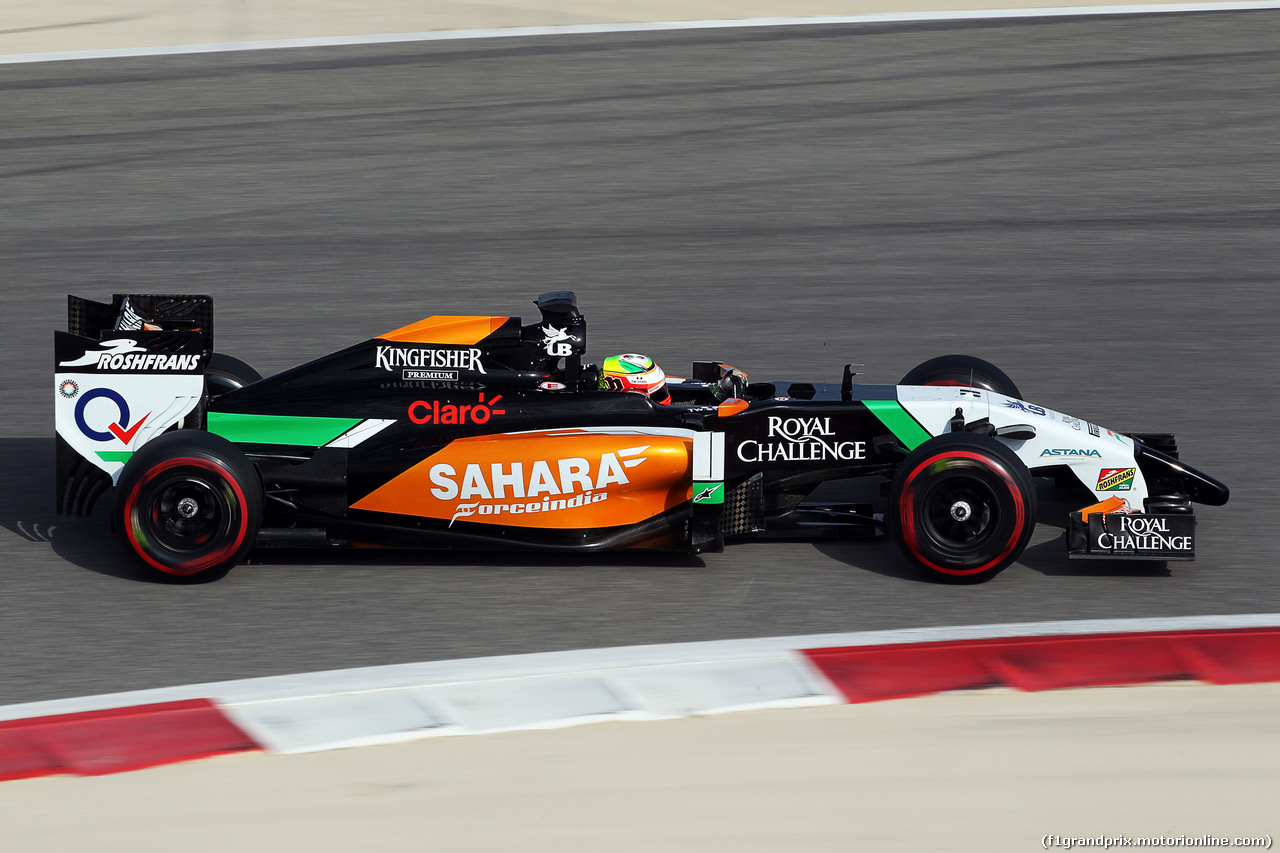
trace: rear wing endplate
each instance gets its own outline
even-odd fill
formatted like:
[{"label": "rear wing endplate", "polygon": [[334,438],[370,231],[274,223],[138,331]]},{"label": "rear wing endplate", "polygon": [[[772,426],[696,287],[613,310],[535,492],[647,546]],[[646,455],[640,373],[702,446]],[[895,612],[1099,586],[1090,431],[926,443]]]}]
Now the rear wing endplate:
[{"label": "rear wing endplate", "polygon": [[126,462],[147,441],[172,428],[204,428],[204,371],[212,351],[212,297],[190,295],[116,294],[108,304],[71,296],[68,301],[68,331],[54,331],[54,398],[57,441],[56,500],[59,515],[88,515],[103,492],[114,483]]}]

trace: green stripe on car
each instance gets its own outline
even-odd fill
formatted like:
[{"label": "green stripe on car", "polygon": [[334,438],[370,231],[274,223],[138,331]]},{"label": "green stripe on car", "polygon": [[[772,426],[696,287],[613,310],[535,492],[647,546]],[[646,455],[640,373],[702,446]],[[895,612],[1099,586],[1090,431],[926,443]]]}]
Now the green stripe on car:
[{"label": "green stripe on car", "polygon": [[723,481],[715,482],[706,482],[694,481],[692,489],[692,499],[693,503],[716,504],[723,504],[725,499],[724,485]]},{"label": "green stripe on car", "polygon": [[207,419],[207,430],[238,444],[271,444],[314,447],[318,447],[328,443],[361,422],[361,418],[309,417],[225,413],[209,412]]},{"label": "green stripe on car", "polygon": [[887,400],[864,400],[864,404],[895,436],[907,449],[914,449],[932,436],[897,401]]}]

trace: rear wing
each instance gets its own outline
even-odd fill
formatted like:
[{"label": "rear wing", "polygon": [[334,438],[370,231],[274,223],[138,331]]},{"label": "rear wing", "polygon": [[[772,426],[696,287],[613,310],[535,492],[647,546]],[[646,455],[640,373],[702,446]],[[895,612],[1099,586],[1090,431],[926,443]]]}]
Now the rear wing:
[{"label": "rear wing", "polygon": [[147,441],[172,428],[203,428],[205,401],[204,374],[213,346],[213,307],[211,297],[190,295],[116,294],[109,303],[68,296],[68,331],[54,331],[54,399],[57,452],[56,481],[57,510],[60,515],[89,515],[101,494],[115,482],[128,459]]}]

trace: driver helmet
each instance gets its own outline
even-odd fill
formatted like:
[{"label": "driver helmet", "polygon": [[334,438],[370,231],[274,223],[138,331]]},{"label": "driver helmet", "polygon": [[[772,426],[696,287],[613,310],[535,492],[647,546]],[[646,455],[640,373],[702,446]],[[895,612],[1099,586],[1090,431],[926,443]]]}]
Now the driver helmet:
[{"label": "driver helmet", "polygon": [[661,404],[671,403],[671,396],[665,382],[665,375],[661,368],[650,358],[639,354],[629,353],[606,358],[601,367],[599,387],[603,390],[622,391],[636,391],[646,394],[655,402]]}]

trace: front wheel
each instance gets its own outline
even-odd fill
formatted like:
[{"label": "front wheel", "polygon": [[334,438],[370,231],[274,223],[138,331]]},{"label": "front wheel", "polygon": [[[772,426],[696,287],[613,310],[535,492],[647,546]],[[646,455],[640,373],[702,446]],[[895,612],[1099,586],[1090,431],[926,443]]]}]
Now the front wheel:
[{"label": "front wheel", "polygon": [[218,436],[192,429],[163,434],[142,447],[126,464],[117,483],[113,520],[130,547],[153,577],[176,583],[204,582],[221,578],[246,555],[253,545],[260,524],[264,501],[262,487],[255,468],[233,444]]},{"label": "front wheel", "polygon": [[907,456],[894,477],[890,495],[889,527],[902,552],[934,578],[951,583],[974,583],[989,579],[1017,559],[1027,545],[1035,526],[1036,500],[1030,472],[1011,450],[994,438],[966,433],[947,433],[924,442]]}]

